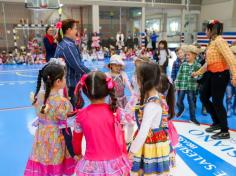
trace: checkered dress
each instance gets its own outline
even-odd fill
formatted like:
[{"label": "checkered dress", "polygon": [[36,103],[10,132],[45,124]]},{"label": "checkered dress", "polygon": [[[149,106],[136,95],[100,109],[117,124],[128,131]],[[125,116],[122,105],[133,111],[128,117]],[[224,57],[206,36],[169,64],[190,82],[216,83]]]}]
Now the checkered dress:
[{"label": "checkered dress", "polygon": [[175,86],[177,90],[187,90],[196,91],[197,89],[197,80],[191,76],[192,72],[194,72],[198,70],[201,66],[196,60],[191,66],[188,62],[184,62],[181,66],[177,75],[177,77],[175,81]]}]

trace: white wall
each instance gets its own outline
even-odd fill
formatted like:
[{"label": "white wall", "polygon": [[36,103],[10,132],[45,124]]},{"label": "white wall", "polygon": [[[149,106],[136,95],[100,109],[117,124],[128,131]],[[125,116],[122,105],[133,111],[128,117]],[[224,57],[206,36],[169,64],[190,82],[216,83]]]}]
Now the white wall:
[{"label": "white wall", "polygon": [[206,20],[217,19],[223,22],[224,24],[224,31],[234,31],[236,30],[236,26],[232,24],[234,23],[233,22],[234,0],[203,0],[201,10],[200,18],[200,22],[201,24]]}]

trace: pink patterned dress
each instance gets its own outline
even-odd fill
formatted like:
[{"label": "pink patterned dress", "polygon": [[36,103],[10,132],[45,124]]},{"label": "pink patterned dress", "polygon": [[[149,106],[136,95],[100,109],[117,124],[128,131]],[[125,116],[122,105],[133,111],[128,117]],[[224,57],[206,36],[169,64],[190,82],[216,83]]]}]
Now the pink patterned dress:
[{"label": "pink patterned dress", "polygon": [[59,126],[66,123],[66,114],[72,111],[72,107],[69,101],[58,93],[52,94],[49,97],[47,103],[49,107],[47,114],[41,114],[40,110],[42,106],[44,98],[44,92],[40,92],[38,96],[37,95],[38,100],[35,106],[37,116],[39,117],[38,122],[38,127],[36,131],[33,145],[33,149],[28,161],[25,169],[24,176],[60,176],[65,175],[69,176],[74,174],[75,164],[76,164],[73,158],[70,157],[68,152],[66,148],[64,137]]}]

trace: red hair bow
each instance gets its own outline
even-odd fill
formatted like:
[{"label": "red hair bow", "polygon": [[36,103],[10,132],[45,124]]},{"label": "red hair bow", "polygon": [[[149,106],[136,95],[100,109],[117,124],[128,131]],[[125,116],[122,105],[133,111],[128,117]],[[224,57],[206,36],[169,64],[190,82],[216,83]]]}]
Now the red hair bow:
[{"label": "red hair bow", "polygon": [[62,27],[62,22],[60,20],[58,23],[57,21],[56,27],[57,29],[61,29]]},{"label": "red hair bow", "polygon": [[215,24],[219,23],[219,21],[217,20],[212,20],[211,19],[210,24],[216,25]]}]

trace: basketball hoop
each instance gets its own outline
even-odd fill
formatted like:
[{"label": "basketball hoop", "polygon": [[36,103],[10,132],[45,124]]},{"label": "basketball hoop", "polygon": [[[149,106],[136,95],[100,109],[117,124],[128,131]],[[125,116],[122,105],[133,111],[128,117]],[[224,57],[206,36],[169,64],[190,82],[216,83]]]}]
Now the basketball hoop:
[{"label": "basketball hoop", "polygon": [[35,10],[39,9],[37,10],[44,9],[58,9],[62,6],[61,5],[59,0],[25,0],[25,7],[31,9],[37,9]]}]

